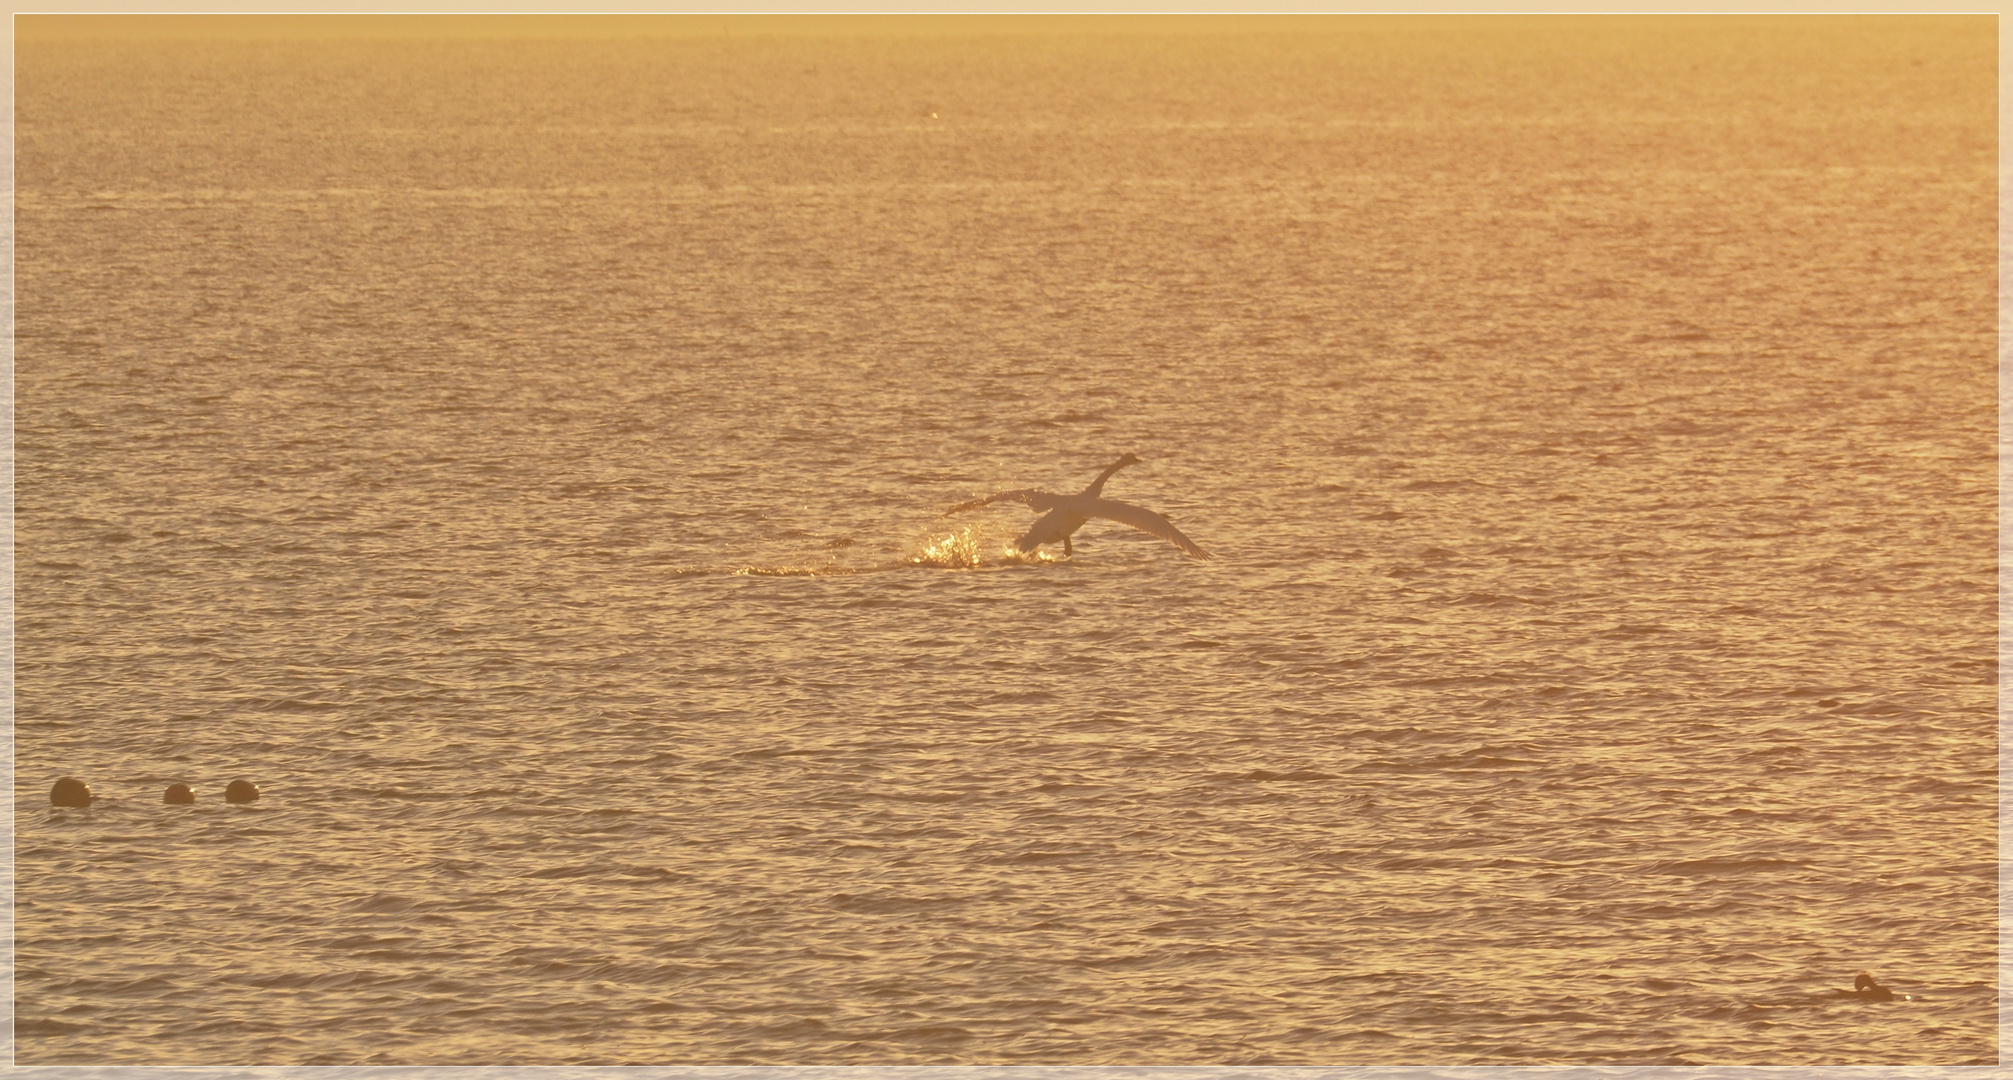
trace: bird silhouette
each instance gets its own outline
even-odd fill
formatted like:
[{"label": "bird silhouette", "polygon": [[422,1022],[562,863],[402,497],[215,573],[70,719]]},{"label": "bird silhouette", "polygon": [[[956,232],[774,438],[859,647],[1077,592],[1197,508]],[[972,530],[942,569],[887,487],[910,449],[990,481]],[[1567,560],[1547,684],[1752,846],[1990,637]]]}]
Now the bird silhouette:
[{"label": "bird silhouette", "polygon": [[1896,995],[1887,988],[1882,986],[1866,971],[1861,971],[1856,975],[1853,992],[1837,991],[1837,995],[1854,997],[1863,1000],[1884,1002],[1894,1000]]},{"label": "bird silhouette", "polygon": [[1058,494],[1031,488],[1005,491],[955,506],[944,513],[944,517],[1003,501],[1021,502],[1041,515],[1024,535],[1015,541],[1013,547],[1022,554],[1033,553],[1040,545],[1062,543],[1066,556],[1074,555],[1070,536],[1092,518],[1110,520],[1169,541],[1191,556],[1204,559],[1213,557],[1180,532],[1164,515],[1134,505],[1101,497],[1105,483],[1119,470],[1142,460],[1129,452],[1108,467],[1078,495]]}]

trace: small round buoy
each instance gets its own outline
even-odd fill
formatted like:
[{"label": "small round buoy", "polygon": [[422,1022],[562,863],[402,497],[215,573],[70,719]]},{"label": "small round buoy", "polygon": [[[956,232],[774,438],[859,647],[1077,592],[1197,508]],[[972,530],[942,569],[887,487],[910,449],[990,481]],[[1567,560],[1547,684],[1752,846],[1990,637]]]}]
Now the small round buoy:
[{"label": "small round buoy", "polygon": [[247,780],[233,780],[228,786],[225,793],[227,803],[248,803],[259,799],[261,793],[257,786]]},{"label": "small round buoy", "polygon": [[177,783],[169,786],[164,794],[164,804],[192,804],[196,801],[195,796],[191,788],[184,784]]},{"label": "small round buoy", "polygon": [[51,791],[50,798],[52,805],[62,807],[88,807],[92,801],[93,797],[87,785],[80,780],[70,777],[63,777],[56,781]]}]

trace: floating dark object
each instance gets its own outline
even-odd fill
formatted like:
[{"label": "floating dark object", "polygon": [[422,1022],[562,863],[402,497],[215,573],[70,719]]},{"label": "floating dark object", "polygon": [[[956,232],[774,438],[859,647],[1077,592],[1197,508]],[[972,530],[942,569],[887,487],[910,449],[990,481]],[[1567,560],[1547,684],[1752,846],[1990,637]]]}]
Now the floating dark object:
[{"label": "floating dark object", "polygon": [[50,793],[51,804],[60,807],[88,807],[94,798],[88,787],[83,781],[70,777],[63,777],[56,781]]},{"label": "floating dark object", "polygon": [[1869,972],[1863,971],[1857,974],[1854,985],[1853,996],[1870,1001],[1892,1001],[1896,997],[1890,990],[1879,985]]},{"label": "floating dark object", "polygon": [[228,786],[225,792],[226,802],[235,804],[250,803],[260,798],[261,792],[256,785],[248,781],[240,779],[232,781]]},{"label": "floating dark object", "polygon": [[196,801],[195,796],[191,788],[184,784],[177,783],[169,786],[164,795],[164,804],[192,804]]}]

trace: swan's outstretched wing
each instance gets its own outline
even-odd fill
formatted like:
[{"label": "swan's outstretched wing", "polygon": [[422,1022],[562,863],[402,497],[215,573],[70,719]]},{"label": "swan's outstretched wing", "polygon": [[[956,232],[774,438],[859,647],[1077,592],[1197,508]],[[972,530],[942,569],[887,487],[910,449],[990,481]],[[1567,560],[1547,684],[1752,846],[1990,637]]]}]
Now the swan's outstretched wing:
[{"label": "swan's outstretched wing", "polygon": [[999,493],[957,505],[944,512],[944,516],[979,508],[995,502],[1004,501],[1020,502],[1028,506],[1036,513],[1044,513],[1053,508],[1059,496],[1036,489],[1018,489]]},{"label": "swan's outstretched wing", "polygon": [[1108,519],[1171,542],[1191,556],[1205,559],[1213,557],[1184,535],[1164,516],[1137,506],[1112,500],[1097,499],[1084,509],[1088,515]]}]

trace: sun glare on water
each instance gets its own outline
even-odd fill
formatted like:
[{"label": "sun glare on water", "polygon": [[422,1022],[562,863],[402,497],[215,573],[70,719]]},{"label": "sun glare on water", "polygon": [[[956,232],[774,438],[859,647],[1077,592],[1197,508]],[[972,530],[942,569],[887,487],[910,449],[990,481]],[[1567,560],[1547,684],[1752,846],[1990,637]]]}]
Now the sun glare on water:
[{"label": "sun glare on water", "polygon": [[973,568],[981,565],[981,536],[975,527],[965,527],[950,535],[932,539],[926,542],[920,551],[910,556],[909,560],[913,565],[949,568]]},{"label": "sun glare on water", "polygon": [[910,565],[955,569],[971,569],[989,565],[1044,564],[1060,561],[1060,557],[1039,549],[1024,553],[1004,544],[988,556],[985,536],[978,526],[967,526],[952,534],[925,540],[920,550],[909,556],[907,560]]},{"label": "sun glare on water", "polygon": [[975,528],[965,527],[950,535],[927,541],[919,552],[912,554],[909,561],[915,565],[951,568],[971,568],[980,565],[980,536]]}]

